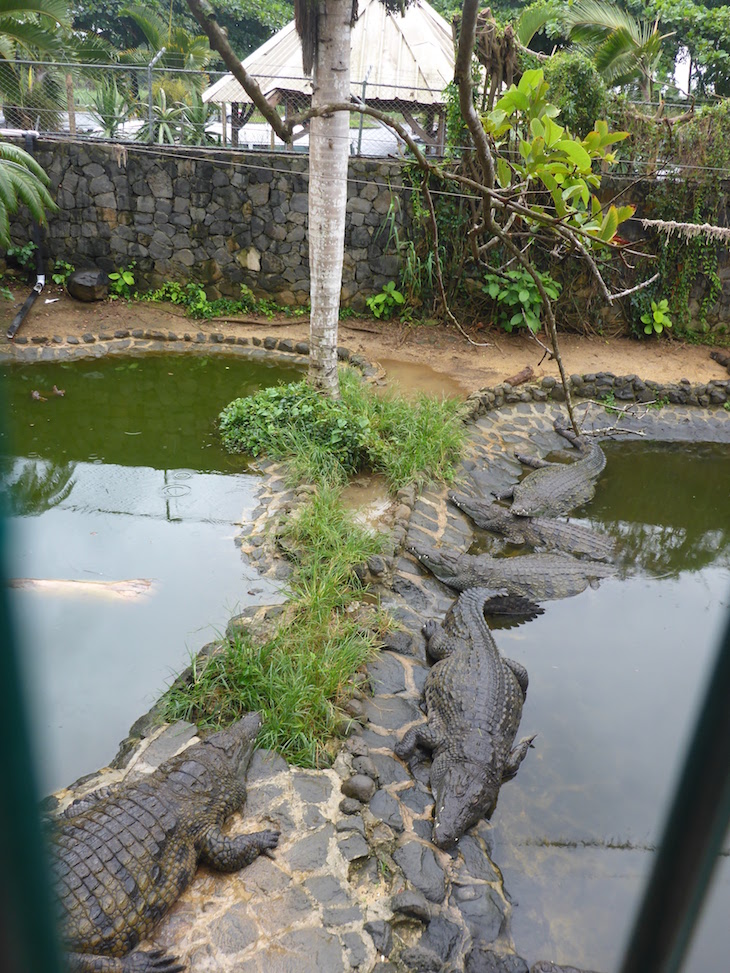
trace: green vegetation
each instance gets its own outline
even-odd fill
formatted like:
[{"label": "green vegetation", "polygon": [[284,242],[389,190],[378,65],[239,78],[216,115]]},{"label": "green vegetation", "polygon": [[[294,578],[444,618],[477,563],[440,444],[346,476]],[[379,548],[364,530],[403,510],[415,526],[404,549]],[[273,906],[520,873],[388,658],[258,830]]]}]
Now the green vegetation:
[{"label": "green vegetation", "polygon": [[403,308],[405,301],[405,297],[396,287],[395,282],[389,281],[382,287],[381,292],[366,299],[367,305],[373,315],[379,319],[390,319],[396,312],[399,308]]},{"label": "green vegetation", "polygon": [[230,403],[219,417],[223,441],[230,450],[285,459],[295,480],[316,483],[316,491],[276,528],[276,543],[292,564],[288,601],[271,635],[255,637],[246,633],[226,641],[207,660],[193,660],[190,678],[176,683],[164,698],[164,719],[188,719],[202,726],[225,726],[249,709],[261,710],[264,720],[262,745],[276,749],[293,763],[318,767],[329,761],[332,740],[348,726],[342,706],[357,689],[356,673],[376,650],[378,633],[389,623],[378,611],[363,604],[364,588],[355,569],[383,548],[384,538],[356,524],[340,502],[341,488],[350,473],[367,468],[384,474],[392,488],[427,479],[449,479],[465,435],[456,400],[440,402],[424,397],[414,403],[375,394],[353,369],[343,369],[340,386],[343,399],[335,401],[303,382],[269,388]]},{"label": "green vegetation", "polygon": [[649,335],[655,333],[659,334],[666,328],[672,328],[672,322],[671,318],[668,314],[668,302],[665,298],[658,302],[651,300],[651,310],[641,315],[641,320],[644,325],[644,332]]},{"label": "green vegetation", "polygon": [[71,274],[75,271],[75,267],[66,261],[56,260],[53,265],[53,271],[51,275],[52,281],[56,284],[62,286],[66,285]]},{"label": "green vegetation", "polygon": [[244,285],[240,285],[240,299],[224,298],[209,300],[203,286],[194,282],[184,284],[177,282],[167,282],[159,288],[143,296],[144,300],[155,302],[168,302],[184,307],[192,318],[208,320],[216,317],[245,314],[260,314],[270,318],[280,313],[297,317],[309,314],[309,309],[305,307],[290,308],[278,304],[270,298],[256,298],[251,289]]},{"label": "green vegetation", "polygon": [[173,687],[164,698],[164,719],[188,719],[202,726],[217,727],[229,724],[248,710],[260,710],[265,723],[259,745],[277,750],[290,761],[301,766],[321,766],[329,762],[329,743],[347,724],[341,706],[355,690],[353,676],[376,649],[376,627],[383,622],[372,609],[366,625],[360,615],[363,588],[353,568],[381,549],[381,538],[356,525],[342,510],[337,489],[323,487],[283,528],[279,538],[294,563],[290,585],[291,597],[275,632],[260,644],[245,634],[221,644],[220,651],[203,661],[193,661],[191,682]]},{"label": "green vegetation", "polygon": [[[526,326],[535,335],[541,328],[542,299],[533,279],[524,268],[498,273],[486,273],[483,289],[497,303],[497,321],[505,331],[510,332],[516,327]],[[554,301],[559,295],[562,286],[552,278],[549,273],[537,272],[548,296]]]},{"label": "green vegetation", "polygon": [[113,298],[123,298],[129,300],[135,296],[135,279],[134,270],[136,262],[132,261],[128,266],[108,275],[110,283],[110,291]]},{"label": "green vegetation", "polygon": [[220,429],[224,444],[231,450],[254,456],[264,453],[288,462],[296,479],[342,485],[353,472],[365,469],[383,473],[394,490],[414,480],[450,479],[463,441],[464,431],[458,416],[459,400],[436,400],[425,395],[412,404],[395,395],[378,395],[364,385],[355,371],[346,369],[341,372],[341,400],[336,400],[323,396],[305,382],[264,389],[252,396],[235,400],[220,415]]}]

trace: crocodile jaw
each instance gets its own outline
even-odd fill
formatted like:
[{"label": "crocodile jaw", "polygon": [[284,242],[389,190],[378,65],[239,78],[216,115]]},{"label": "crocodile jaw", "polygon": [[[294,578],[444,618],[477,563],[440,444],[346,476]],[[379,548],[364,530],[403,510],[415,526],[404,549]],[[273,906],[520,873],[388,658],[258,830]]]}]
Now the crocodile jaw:
[{"label": "crocodile jaw", "polygon": [[256,739],[263,720],[257,711],[247,714],[231,726],[215,733],[205,739],[206,751],[204,760],[206,764],[212,763],[231,773],[243,782],[256,746]]},{"label": "crocodile jaw", "polygon": [[447,767],[434,783],[433,768],[432,764],[432,784],[435,802],[433,836],[433,842],[440,848],[448,848],[480,820],[490,818],[496,806],[500,783],[495,783],[488,767],[470,763],[457,763]]}]

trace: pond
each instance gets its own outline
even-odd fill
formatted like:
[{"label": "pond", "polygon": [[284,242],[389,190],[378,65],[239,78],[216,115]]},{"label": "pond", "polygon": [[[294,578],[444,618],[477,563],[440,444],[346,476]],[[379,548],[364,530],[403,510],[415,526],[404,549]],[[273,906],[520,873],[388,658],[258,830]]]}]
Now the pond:
[{"label": "pond", "polygon": [[247,472],[242,458],[225,453],[218,440],[215,417],[230,400],[264,386],[301,378],[300,367],[238,358],[177,355],[4,366],[0,370],[7,419],[3,433],[2,470],[10,506],[11,603],[18,625],[43,793],[57,788],[110,762],[129,729],[198,650],[225,628],[228,618],[250,603],[279,600],[278,589],[243,562],[233,538],[254,507],[257,476]]},{"label": "pond", "polygon": [[[706,680],[730,610],[730,445],[627,442],[605,444],[608,461],[594,500],[584,511],[585,522],[618,538],[624,552],[621,576],[573,598],[547,604],[544,615],[522,627],[496,634],[502,653],[525,664],[531,679],[519,735],[537,732],[535,747],[522,765],[515,785],[504,786],[493,822],[493,856],[501,870],[514,906],[511,923],[517,952],[531,964],[541,957],[595,971],[616,969],[651,861]],[[725,853],[684,973],[706,973],[727,968],[727,916],[730,909],[730,867]]]}]

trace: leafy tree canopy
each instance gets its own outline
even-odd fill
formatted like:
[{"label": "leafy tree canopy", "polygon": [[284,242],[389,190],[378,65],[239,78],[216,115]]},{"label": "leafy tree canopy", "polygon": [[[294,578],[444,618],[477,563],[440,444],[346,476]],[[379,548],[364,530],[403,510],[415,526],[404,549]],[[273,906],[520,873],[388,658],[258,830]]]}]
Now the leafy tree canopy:
[{"label": "leafy tree canopy", "polygon": [[[293,18],[293,5],[287,0],[220,0],[216,5],[219,23],[224,28],[235,51],[242,59]],[[107,40],[120,51],[136,48],[147,41],[138,23],[124,13],[130,0],[80,0],[74,8],[74,29],[97,35]],[[145,0],[145,12],[192,34],[199,34],[199,28],[184,0],[172,0],[171,4],[156,0]]]}]

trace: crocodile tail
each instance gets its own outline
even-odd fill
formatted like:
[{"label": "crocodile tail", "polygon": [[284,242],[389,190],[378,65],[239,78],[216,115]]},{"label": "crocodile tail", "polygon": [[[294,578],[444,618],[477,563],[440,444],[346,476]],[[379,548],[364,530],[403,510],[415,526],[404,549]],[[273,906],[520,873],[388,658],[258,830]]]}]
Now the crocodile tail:
[{"label": "crocodile tail", "polygon": [[524,596],[511,593],[499,593],[486,598],[483,608],[485,614],[517,616],[526,621],[544,613],[544,609],[539,604]]}]

